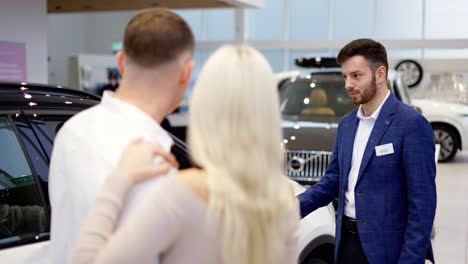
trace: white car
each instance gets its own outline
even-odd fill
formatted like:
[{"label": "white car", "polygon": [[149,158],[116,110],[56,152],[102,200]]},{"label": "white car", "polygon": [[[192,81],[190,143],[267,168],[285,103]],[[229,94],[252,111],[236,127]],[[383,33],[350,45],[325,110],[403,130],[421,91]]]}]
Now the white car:
[{"label": "white car", "polygon": [[[300,252],[299,261],[300,264],[313,264],[334,263],[334,252],[335,230],[336,223],[335,220],[335,210],[331,203],[328,206],[322,207],[311,213],[302,219],[300,223],[299,252]],[[305,187],[294,181],[292,181],[294,184],[296,196],[297,195],[305,191]]]},{"label": "white car", "polygon": [[421,109],[422,113],[431,124],[433,128],[436,144],[440,144],[440,150],[438,160],[440,162],[446,162],[452,160],[458,151],[468,147],[468,105],[461,103],[441,101],[432,99],[412,99],[411,104]]}]

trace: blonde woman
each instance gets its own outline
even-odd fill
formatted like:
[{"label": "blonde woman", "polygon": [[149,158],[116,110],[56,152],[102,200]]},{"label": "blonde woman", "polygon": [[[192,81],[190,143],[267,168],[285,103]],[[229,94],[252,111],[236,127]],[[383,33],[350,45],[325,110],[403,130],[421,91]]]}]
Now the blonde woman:
[{"label": "blonde woman", "polygon": [[154,153],[148,143],[141,142],[131,145],[123,155],[121,163],[115,173],[109,177],[83,230],[72,259],[73,263],[149,263],[160,258],[160,263],[222,263],[226,264],[297,263],[297,236],[299,217],[297,202],[287,179],[282,174],[283,155],[280,146],[281,139],[280,118],[275,79],[269,64],[259,52],[247,46],[224,46],[216,51],[203,67],[193,92],[190,104],[190,118],[189,141],[193,159],[203,169],[189,169],[161,179],[151,200],[145,201],[145,207],[134,215],[117,230],[113,230],[126,193],[137,179],[147,179],[146,166],[156,172],[164,171],[151,165],[151,158]]}]

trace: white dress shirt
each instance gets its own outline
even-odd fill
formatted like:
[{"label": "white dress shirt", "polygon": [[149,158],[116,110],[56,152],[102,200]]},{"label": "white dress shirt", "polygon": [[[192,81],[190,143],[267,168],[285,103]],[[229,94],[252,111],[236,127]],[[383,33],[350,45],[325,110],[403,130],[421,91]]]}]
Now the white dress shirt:
[{"label": "white dress shirt", "polygon": [[354,192],[357,181],[360,168],[364,152],[369,138],[379,114],[382,107],[391,93],[388,90],[387,95],[383,101],[371,116],[365,117],[362,111],[362,105],[360,105],[357,113],[357,117],[359,120],[359,122],[355,137],[354,142],[352,157],[352,165],[349,173],[348,180],[348,184],[347,189],[345,193],[345,201],[344,214],[349,217],[356,219],[355,202],[355,194]]},{"label": "white dress shirt", "polygon": [[[66,122],[59,132],[55,140],[51,161],[49,177],[49,192],[52,209],[51,230],[51,251],[52,263],[60,264],[67,263],[83,222],[94,203],[97,193],[101,188],[106,177],[110,176],[120,157],[123,150],[131,140],[142,137],[152,142],[158,143],[165,149],[169,151],[173,141],[164,129],[153,119],[138,108],[113,96],[112,92],[104,92],[101,103],[76,115]],[[135,185],[130,192],[121,217],[121,221],[150,195],[149,189],[153,187],[157,180],[156,178]]]}]

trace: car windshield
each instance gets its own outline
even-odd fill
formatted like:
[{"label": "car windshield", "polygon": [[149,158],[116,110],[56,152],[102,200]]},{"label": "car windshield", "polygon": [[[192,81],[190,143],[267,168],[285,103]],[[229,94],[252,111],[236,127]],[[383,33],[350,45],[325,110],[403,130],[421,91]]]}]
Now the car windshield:
[{"label": "car windshield", "polygon": [[341,117],[356,107],[353,103],[349,95],[344,87],[344,81],[340,74],[314,74],[308,79],[300,79],[285,83],[281,90],[281,112],[285,115],[325,116],[336,116]]}]

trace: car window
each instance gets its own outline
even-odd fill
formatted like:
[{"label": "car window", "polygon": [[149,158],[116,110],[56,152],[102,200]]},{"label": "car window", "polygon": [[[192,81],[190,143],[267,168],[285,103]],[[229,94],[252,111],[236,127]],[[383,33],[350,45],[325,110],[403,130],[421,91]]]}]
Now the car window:
[{"label": "car window", "polygon": [[290,115],[315,116],[333,116],[340,117],[352,110],[355,106],[352,101],[344,86],[344,81],[342,77],[336,74],[318,74],[308,79],[302,79],[284,84],[281,94],[281,110],[283,114]]},{"label": "car window", "polygon": [[41,115],[29,116],[28,114],[28,118],[34,131],[35,135],[36,135],[45,151],[49,156],[52,151],[53,143],[56,135],[63,125],[72,115]]},{"label": "car window", "polygon": [[53,147],[53,142],[58,131],[62,126],[72,115],[49,115],[33,114],[35,115],[26,114],[30,124],[25,124],[17,121],[17,126],[23,141],[25,142],[25,146],[29,154],[34,161],[34,166],[38,177],[37,179],[48,208],[50,211],[49,204],[48,180],[50,157]]},{"label": "car window", "polygon": [[35,240],[49,229],[47,216],[38,191],[34,175],[12,124],[8,118],[0,116],[0,217],[0,248],[20,244]]}]

